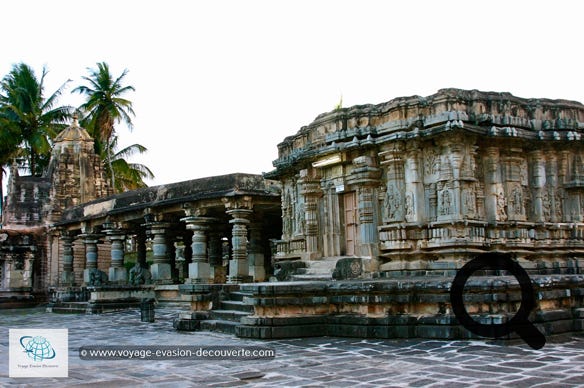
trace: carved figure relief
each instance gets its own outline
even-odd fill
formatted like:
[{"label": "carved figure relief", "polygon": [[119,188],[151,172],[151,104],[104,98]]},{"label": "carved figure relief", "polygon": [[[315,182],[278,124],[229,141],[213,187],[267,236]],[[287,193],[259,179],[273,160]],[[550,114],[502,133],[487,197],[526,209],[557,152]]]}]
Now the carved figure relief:
[{"label": "carved figure relief", "polygon": [[523,196],[522,191],[520,187],[514,187],[512,190],[511,195],[509,201],[509,211],[516,215],[524,215],[525,213],[523,205]]},{"label": "carved figure relief", "polygon": [[385,217],[389,220],[395,220],[401,218],[400,206],[402,201],[400,192],[399,191],[395,184],[389,184],[387,188],[386,196],[384,202],[384,213]]},{"label": "carved figure relief", "polygon": [[293,205],[291,191],[290,189],[283,191],[282,197],[282,201],[283,231],[283,235],[290,236],[292,232],[292,220],[293,212],[292,214]]},{"label": "carved figure relief", "polygon": [[299,203],[296,209],[295,220],[294,230],[294,234],[303,234],[305,229],[305,220],[304,203]]},{"label": "carved figure relief", "polygon": [[506,221],[507,219],[507,213],[505,208],[506,206],[506,199],[504,194],[503,191],[499,191],[496,195],[497,211],[497,220],[502,221]]},{"label": "carved figure relief", "polygon": [[520,184],[524,186],[528,186],[528,167],[527,160],[523,159],[522,159],[520,163]]},{"label": "carved figure relief", "polygon": [[542,204],[543,216],[545,221],[549,221],[550,220],[551,212],[551,206],[550,199],[549,197],[547,188],[542,189]]},{"label": "carved figure relief", "polygon": [[415,214],[414,199],[414,195],[411,191],[406,194],[405,200],[406,216],[406,220],[409,221],[413,221]]},{"label": "carved figure relief", "polygon": [[474,216],[476,213],[476,197],[475,193],[474,188],[470,187],[468,187],[463,190],[462,195],[462,201],[464,205],[465,213],[466,215],[470,216]]},{"label": "carved figure relief", "polygon": [[439,214],[442,215],[447,215],[452,213],[452,199],[451,194],[449,189],[445,189],[440,193],[439,208]]},{"label": "carved figure relief", "polygon": [[526,215],[528,218],[532,217],[533,213],[533,203],[532,199],[531,192],[528,186],[522,186],[524,202],[524,207]]},{"label": "carved figure relief", "polygon": [[559,191],[555,191],[554,198],[555,202],[555,206],[554,210],[557,220],[562,220],[563,215],[562,206],[562,193],[558,190]]}]

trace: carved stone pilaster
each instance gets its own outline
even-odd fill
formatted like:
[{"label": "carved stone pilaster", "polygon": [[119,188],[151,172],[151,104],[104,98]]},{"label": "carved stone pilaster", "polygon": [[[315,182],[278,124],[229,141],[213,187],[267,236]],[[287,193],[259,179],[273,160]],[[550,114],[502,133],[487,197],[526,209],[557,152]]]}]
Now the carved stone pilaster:
[{"label": "carved stone pilaster", "polygon": [[318,220],[318,202],[322,194],[320,187],[320,181],[314,177],[310,177],[307,170],[302,170],[300,176],[299,185],[300,183],[300,193],[304,198],[304,215],[300,215],[304,217],[304,231],[306,242],[306,253],[311,260],[320,256],[318,242],[319,229]]},{"label": "carved stone pilaster", "polygon": [[546,210],[545,206],[547,201],[544,197],[546,197],[545,182],[546,182],[545,159],[544,153],[540,149],[529,153],[530,161],[531,159],[532,169],[531,184],[533,196],[533,206],[534,222],[545,222]]},{"label": "carved stone pilaster", "polygon": [[507,221],[525,221],[526,219],[525,201],[523,188],[521,184],[521,173],[523,158],[523,149],[512,148],[506,156],[501,158],[504,173],[506,200]]},{"label": "carved stone pilaster", "polygon": [[405,176],[403,154],[405,148],[403,142],[395,142],[390,149],[380,152],[379,156],[381,160],[380,164],[386,168],[386,191],[384,196],[382,213],[384,223],[403,222],[405,219]]},{"label": "carved stone pilaster", "polygon": [[361,156],[353,159],[354,168],[347,179],[347,184],[356,190],[357,198],[357,204],[359,219],[359,243],[356,253],[361,256],[376,257],[378,253],[378,242],[379,242],[377,230],[379,216],[378,215],[378,205],[377,201],[382,171],[376,164],[372,157],[368,156]]},{"label": "carved stone pilaster", "polygon": [[420,147],[421,149],[419,142],[413,142],[408,144],[405,165],[405,220],[408,222],[422,222],[424,219],[424,189],[422,175],[420,170],[422,169]]},{"label": "carved stone pilaster", "polygon": [[498,221],[506,221],[505,202],[505,197],[503,187],[501,181],[501,172],[499,166],[499,149],[496,147],[488,147],[485,151],[484,164],[485,162],[485,200],[486,218],[489,223],[495,223]]}]

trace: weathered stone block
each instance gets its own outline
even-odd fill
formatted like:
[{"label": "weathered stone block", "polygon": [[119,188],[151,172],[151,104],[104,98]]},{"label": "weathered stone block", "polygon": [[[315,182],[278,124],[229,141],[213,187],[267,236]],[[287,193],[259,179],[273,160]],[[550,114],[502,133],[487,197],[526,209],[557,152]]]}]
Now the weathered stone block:
[{"label": "weathered stone block", "polygon": [[153,263],[150,268],[153,282],[163,282],[172,281],[171,265],[167,263]]},{"label": "weathered stone block", "polygon": [[115,283],[123,284],[127,283],[128,277],[128,272],[126,268],[120,267],[110,267],[109,270],[109,275],[108,277],[110,282]]},{"label": "weathered stone block", "polygon": [[197,281],[204,282],[209,282],[211,275],[210,264],[205,262],[195,262],[189,264],[188,268],[189,272],[189,278]]}]

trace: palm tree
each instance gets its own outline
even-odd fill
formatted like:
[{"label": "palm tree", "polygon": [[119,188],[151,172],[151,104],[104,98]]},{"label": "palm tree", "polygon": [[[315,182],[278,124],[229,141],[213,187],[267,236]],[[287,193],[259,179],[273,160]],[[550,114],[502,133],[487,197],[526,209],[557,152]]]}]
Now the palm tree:
[{"label": "palm tree", "polygon": [[101,156],[103,161],[111,167],[109,174],[113,173],[115,178],[111,180],[117,185],[113,188],[115,192],[122,192],[128,190],[133,190],[147,186],[143,179],[153,179],[154,175],[148,167],[142,164],[136,163],[130,163],[125,159],[137,153],[141,154],[146,152],[147,148],[139,144],[134,144],[116,152],[118,139],[117,135],[113,135],[110,144],[110,151],[109,155],[104,147]]},{"label": "palm tree", "polygon": [[71,111],[69,106],[55,106],[59,97],[68,82],[66,82],[47,98],[44,98],[44,82],[48,71],[44,66],[39,80],[37,78],[32,68],[24,63],[21,63],[13,66],[12,70],[2,80],[0,84],[0,114],[4,136],[8,136],[6,131],[12,131],[10,136],[15,137],[18,145],[22,147],[26,165],[32,176],[39,176],[46,170],[50,158],[51,146],[51,141],[57,133],[65,127]]},{"label": "palm tree", "polygon": [[82,125],[86,127],[90,133],[96,140],[96,144],[100,143],[105,146],[106,155],[109,166],[112,187],[116,187],[115,176],[113,170],[111,154],[113,154],[112,137],[115,133],[114,124],[124,122],[131,131],[133,125],[131,117],[135,116],[131,101],[122,97],[125,93],[135,90],[133,86],[124,86],[122,82],[129,70],[124,70],[121,75],[114,80],[110,72],[108,64],[104,62],[99,62],[96,69],[88,68],[89,75],[82,78],[89,84],[76,87],[72,92],[76,92],[86,95],[86,102],[79,107],[88,114],[82,121]]}]

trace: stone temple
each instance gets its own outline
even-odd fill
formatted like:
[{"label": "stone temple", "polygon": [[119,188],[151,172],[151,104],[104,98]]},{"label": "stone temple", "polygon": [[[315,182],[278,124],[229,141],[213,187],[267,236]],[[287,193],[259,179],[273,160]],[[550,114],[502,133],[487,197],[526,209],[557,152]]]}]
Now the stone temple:
[{"label": "stone temple", "polygon": [[[49,297],[52,311],[104,311],[136,305],[143,297],[178,306],[177,330],[228,329],[243,337],[266,338],[323,335],[393,338],[398,337],[459,338],[475,336],[461,327],[452,312],[448,290],[457,271],[471,259],[485,253],[509,254],[530,274],[537,301],[531,319],[542,332],[550,334],[582,330],[584,322],[584,138],[584,105],[574,101],[518,98],[510,94],[445,88],[428,97],[402,97],[377,105],[361,105],[325,113],[279,144],[273,171],[261,175],[237,174],[197,179],[112,195],[92,148],[92,139],[75,123],[56,139],[49,175],[41,178],[20,177],[13,168],[0,242],[0,291],[4,301]],[[467,283],[466,309],[478,323],[500,323],[510,319],[521,304],[521,290],[515,278],[499,271],[484,271]],[[131,252],[136,264],[128,271],[125,256]]]}]

